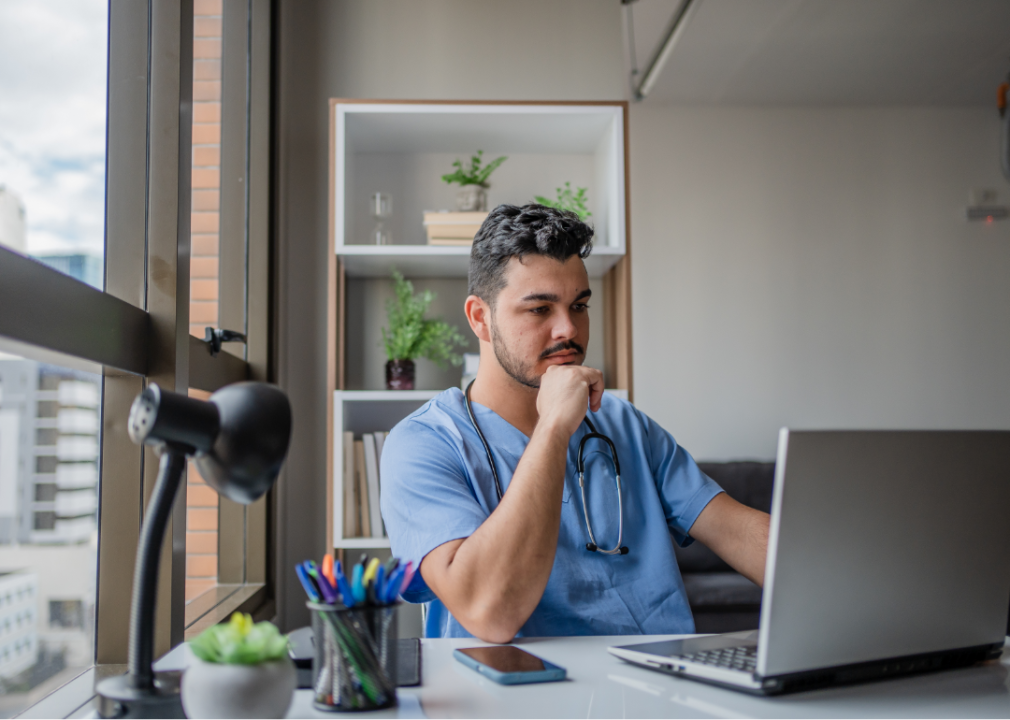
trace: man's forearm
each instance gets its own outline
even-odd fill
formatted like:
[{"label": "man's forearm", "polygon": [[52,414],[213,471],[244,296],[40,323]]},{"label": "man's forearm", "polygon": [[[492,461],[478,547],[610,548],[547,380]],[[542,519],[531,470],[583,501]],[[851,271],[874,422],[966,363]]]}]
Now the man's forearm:
[{"label": "man's forearm", "polygon": [[[454,616],[474,635],[489,641],[508,642],[532,613],[542,596],[553,566],[558,537],[569,438],[554,428],[538,425],[511,479],[508,490],[498,507],[475,533],[451,549],[448,557],[443,558],[432,552],[421,566],[425,580]],[[430,560],[434,563],[447,563],[445,567],[427,566]]]},{"label": "man's forearm", "polygon": [[763,585],[770,521],[768,514],[743,505],[723,493],[716,496],[701,513],[690,530],[690,535],[707,546],[736,570],[759,585]]}]

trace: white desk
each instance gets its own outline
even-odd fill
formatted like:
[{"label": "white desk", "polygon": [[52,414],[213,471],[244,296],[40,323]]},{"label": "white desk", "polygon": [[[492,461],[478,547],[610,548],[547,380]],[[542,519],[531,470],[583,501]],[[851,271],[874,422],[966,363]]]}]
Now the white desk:
[{"label": "white desk", "polygon": [[[399,689],[400,707],[371,713],[331,713],[314,710],[311,690],[298,690],[288,717],[361,718],[434,718],[705,717],[730,718],[759,717],[884,717],[1010,717],[1010,649],[1005,648],[1000,661],[965,669],[768,698],[752,696],[658,673],[626,664],[604,651],[610,645],[668,639],[679,636],[615,636],[524,640],[517,644],[569,670],[567,682],[512,686],[497,685],[454,660],[452,649],[482,644],[471,640],[423,640],[422,687]],[[27,711],[23,718],[95,717],[93,686],[100,678],[125,671],[125,666],[107,666],[86,672]],[[159,670],[180,669],[186,665],[188,649],[181,646],[158,661]]]},{"label": "white desk", "polygon": [[[756,697],[642,669],[622,662],[605,651],[606,646],[671,638],[676,636],[621,637],[584,637],[524,640],[517,642],[531,652],[568,669],[568,680],[563,682],[501,687],[454,660],[452,649],[483,644],[472,640],[424,640],[422,651],[422,687],[399,689],[400,708],[366,714],[375,718],[410,717],[444,718],[697,717],[737,718],[754,717],[1010,717],[1009,650],[1005,649],[1000,662],[971,668],[867,684],[806,692],[769,698]],[[299,689],[288,717],[346,717],[350,715],[319,712],[312,707],[312,691]]]}]

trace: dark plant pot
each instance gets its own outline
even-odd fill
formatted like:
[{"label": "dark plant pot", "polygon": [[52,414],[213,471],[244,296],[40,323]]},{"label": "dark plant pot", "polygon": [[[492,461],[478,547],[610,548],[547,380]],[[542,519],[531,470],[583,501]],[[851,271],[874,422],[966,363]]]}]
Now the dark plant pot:
[{"label": "dark plant pot", "polygon": [[389,360],[386,364],[386,387],[390,390],[413,390],[415,378],[415,363],[411,360]]}]

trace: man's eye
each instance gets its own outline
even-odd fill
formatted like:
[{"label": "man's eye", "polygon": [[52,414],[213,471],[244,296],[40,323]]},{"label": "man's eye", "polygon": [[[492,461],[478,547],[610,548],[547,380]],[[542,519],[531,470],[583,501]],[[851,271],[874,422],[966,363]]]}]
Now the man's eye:
[{"label": "man's eye", "polygon": [[589,308],[588,304],[582,303],[578,303],[574,305],[573,304],[572,309],[576,312],[586,312]]},{"label": "man's eye", "polygon": [[545,306],[533,308],[529,311],[534,314],[540,315],[544,314],[548,312],[549,308]]}]

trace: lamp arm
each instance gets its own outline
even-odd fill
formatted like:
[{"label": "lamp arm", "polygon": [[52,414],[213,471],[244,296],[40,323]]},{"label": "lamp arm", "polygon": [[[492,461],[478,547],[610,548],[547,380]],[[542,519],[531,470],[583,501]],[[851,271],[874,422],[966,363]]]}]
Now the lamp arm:
[{"label": "lamp arm", "polygon": [[166,443],[160,459],[159,472],[142,526],[136,558],[132,602],[131,606],[128,666],[131,685],[137,689],[154,689],[154,674],[153,670],[155,609],[161,551],[165,532],[185,465],[186,453],[179,447]]}]

